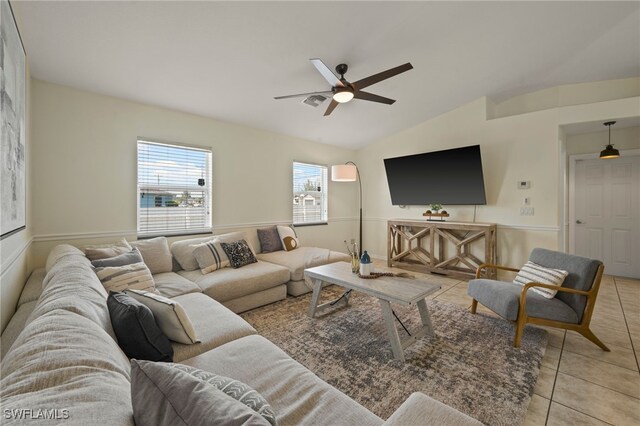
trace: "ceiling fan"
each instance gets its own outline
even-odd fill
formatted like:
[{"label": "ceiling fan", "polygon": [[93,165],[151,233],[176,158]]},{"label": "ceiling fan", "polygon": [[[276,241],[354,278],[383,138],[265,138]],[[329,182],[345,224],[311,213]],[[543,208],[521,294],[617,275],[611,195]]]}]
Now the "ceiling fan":
[{"label": "ceiling fan", "polygon": [[359,99],[391,105],[395,100],[384,97],[363,91],[362,89],[414,68],[411,63],[407,63],[370,76],[351,83],[347,81],[344,77],[348,69],[347,64],[339,64],[335,69],[340,76],[340,79],[318,58],[309,59],[323,77],[331,84],[332,88],[328,91],[314,92],[274,97],[274,99],[283,99],[307,96],[328,95],[332,95],[332,100],[323,116],[329,116],[339,104],[348,102],[354,99]]}]

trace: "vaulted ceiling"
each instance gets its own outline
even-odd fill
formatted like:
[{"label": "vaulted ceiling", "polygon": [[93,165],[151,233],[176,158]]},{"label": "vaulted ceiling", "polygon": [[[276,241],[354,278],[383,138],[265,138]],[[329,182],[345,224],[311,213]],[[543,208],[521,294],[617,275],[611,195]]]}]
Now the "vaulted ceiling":
[{"label": "vaulted ceiling", "polygon": [[[177,2],[41,2],[13,1],[34,78],[96,92],[355,149],[424,121],[485,95],[497,100],[556,85],[640,76],[640,2]],[[273,96],[330,89],[328,84],[308,60],[317,56],[332,68],[341,62],[350,65],[346,76],[350,82],[409,61],[415,69],[368,88],[371,92],[398,100],[392,106],[356,100],[339,106],[331,116],[323,117],[328,101],[316,108],[301,103],[301,99],[274,100]]]}]

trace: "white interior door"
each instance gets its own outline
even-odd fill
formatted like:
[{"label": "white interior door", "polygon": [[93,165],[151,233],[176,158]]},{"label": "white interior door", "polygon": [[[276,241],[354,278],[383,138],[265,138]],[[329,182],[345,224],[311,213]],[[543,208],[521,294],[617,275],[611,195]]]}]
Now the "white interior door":
[{"label": "white interior door", "polygon": [[575,224],[573,224],[575,254],[602,260],[605,266],[605,273],[611,275],[640,278],[640,156],[622,156],[616,159],[577,160],[575,171]]}]

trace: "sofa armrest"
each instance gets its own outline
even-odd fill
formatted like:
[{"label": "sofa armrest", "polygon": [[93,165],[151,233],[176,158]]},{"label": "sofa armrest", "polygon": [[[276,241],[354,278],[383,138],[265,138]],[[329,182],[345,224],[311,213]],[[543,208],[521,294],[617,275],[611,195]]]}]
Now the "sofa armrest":
[{"label": "sofa armrest", "polygon": [[444,404],[421,393],[417,392],[411,395],[387,420],[383,426],[398,426],[423,424],[446,425],[483,425],[480,422]]}]

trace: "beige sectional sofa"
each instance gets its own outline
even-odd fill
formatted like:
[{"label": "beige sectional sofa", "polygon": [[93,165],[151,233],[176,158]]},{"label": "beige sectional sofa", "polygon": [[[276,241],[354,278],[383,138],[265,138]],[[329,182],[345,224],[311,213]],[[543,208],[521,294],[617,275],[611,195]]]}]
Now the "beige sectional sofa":
[{"label": "beige sectional sofa", "polygon": [[[130,362],[118,345],[110,320],[106,292],[83,253],[70,245],[56,246],[49,256],[46,269],[34,272],[23,291],[18,310],[2,337],[2,348],[8,347],[1,364],[0,398],[4,424],[19,424],[24,422],[24,410],[31,410],[30,416],[38,415],[37,410],[44,410],[60,419],[57,423],[79,425],[134,425],[131,389],[131,373]],[[173,298],[181,303],[191,320],[201,342],[190,345],[173,343],[174,361],[242,381],[263,395],[273,408],[279,425],[329,424],[334,425],[392,425],[434,422],[438,424],[480,424],[474,420],[422,394],[415,394],[386,422],[319,378],[266,339],[258,335],[253,327],[222,304],[202,293],[190,291],[192,287],[183,282],[185,294],[174,294]],[[179,293],[180,282],[171,284],[167,274],[165,285],[158,287],[161,291]],[[215,424],[215,419],[203,419],[203,424]],[[44,416],[39,422],[45,424],[52,422]]]}]

